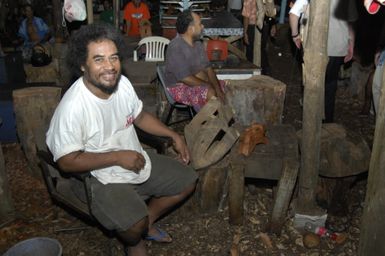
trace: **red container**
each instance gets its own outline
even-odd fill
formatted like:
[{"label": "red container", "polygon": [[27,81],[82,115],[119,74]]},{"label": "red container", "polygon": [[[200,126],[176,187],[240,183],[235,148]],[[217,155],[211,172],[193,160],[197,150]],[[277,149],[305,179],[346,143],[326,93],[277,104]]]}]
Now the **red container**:
[{"label": "red container", "polygon": [[207,51],[208,59],[211,61],[224,61],[227,59],[228,53],[228,45],[227,47],[228,42],[224,40],[209,40],[207,43]]}]

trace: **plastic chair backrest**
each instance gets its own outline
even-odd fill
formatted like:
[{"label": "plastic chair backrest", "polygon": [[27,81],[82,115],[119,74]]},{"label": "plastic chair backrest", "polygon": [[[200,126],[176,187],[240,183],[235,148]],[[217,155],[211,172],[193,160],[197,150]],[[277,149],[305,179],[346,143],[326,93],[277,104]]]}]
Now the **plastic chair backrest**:
[{"label": "plastic chair backrest", "polygon": [[166,97],[168,101],[171,105],[174,105],[176,103],[172,96],[170,94],[168,90],[167,89],[164,78],[165,72],[165,65],[159,64],[157,66],[157,71],[158,77],[162,86],[163,89]]},{"label": "plastic chair backrest", "polygon": [[170,40],[166,38],[158,36],[149,36],[151,37],[146,37],[142,39],[139,41],[137,49],[138,49],[143,45],[145,45],[146,54],[145,57],[145,61],[153,62],[160,61],[164,61],[165,57],[165,49],[168,44],[169,44]]}]

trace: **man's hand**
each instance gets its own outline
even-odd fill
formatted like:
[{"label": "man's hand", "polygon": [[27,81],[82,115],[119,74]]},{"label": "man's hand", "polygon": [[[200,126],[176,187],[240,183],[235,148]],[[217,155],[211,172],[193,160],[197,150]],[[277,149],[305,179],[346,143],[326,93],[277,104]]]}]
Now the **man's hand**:
[{"label": "man's hand", "polygon": [[349,41],[348,52],[344,59],[344,63],[346,63],[350,61],[353,57],[353,52],[354,44],[350,42]]},{"label": "man's hand", "polygon": [[270,35],[271,37],[275,37],[277,33],[277,28],[275,24],[271,26]]},{"label": "man's hand", "polygon": [[174,139],[173,146],[175,150],[179,153],[179,157],[182,161],[183,163],[188,164],[190,160],[190,156],[189,151],[186,144],[182,138],[183,137],[179,136],[179,135],[172,139]]},{"label": "man's hand", "polygon": [[301,42],[301,38],[300,34],[296,35],[298,36],[292,37],[294,43],[298,49],[301,49],[302,44]]},{"label": "man's hand", "polygon": [[244,35],[243,39],[245,44],[248,45],[249,45],[249,41],[247,32],[245,32]]},{"label": "man's hand", "polygon": [[140,173],[138,172],[143,169],[145,165],[145,160],[144,156],[140,153],[136,151],[128,150],[124,150],[116,152],[118,155],[118,165],[125,169],[130,170],[136,173]]}]

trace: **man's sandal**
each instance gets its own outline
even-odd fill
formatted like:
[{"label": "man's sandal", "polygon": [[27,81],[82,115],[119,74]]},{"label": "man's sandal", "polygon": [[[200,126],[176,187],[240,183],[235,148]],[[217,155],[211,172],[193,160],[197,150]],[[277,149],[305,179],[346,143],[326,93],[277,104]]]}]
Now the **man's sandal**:
[{"label": "man's sandal", "polygon": [[145,238],[145,240],[158,242],[163,243],[171,243],[172,241],[172,239],[170,235],[165,231],[158,227],[153,227],[157,230],[158,234],[154,235],[147,235]]}]

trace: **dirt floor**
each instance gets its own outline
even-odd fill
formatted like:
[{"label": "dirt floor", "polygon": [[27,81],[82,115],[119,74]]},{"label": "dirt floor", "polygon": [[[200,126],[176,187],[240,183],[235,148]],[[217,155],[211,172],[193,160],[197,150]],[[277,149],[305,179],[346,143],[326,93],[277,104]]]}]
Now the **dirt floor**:
[{"label": "dirt floor", "polygon": [[[362,213],[366,188],[365,174],[358,177],[355,183],[347,193],[349,198],[345,216],[330,216],[328,223],[329,227],[334,227],[336,231],[345,233],[347,237],[346,241],[340,244],[326,238],[321,239],[320,245],[310,249],[306,248],[303,243],[303,235],[292,227],[293,220],[289,212],[287,220],[280,236],[270,234],[266,231],[273,194],[273,190],[270,184],[259,181],[249,181],[257,185],[253,193],[247,190],[244,203],[245,215],[243,226],[230,226],[228,220],[228,210],[226,205],[219,211],[208,214],[204,213],[189,212],[182,208],[175,211],[171,214],[159,221],[159,225],[173,236],[173,242],[169,244],[161,244],[153,242],[147,242],[149,254],[159,256],[181,256],[185,255],[198,256],[202,255],[211,256],[240,255],[244,256],[259,255],[309,255],[313,256],[322,255],[356,255],[360,232],[360,220]],[[5,251],[14,244],[22,240],[39,236],[55,238],[60,242],[63,248],[63,255],[122,255],[122,245],[115,239],[111,239],[103,233],[99,227],[84,222],[55,204],[51,201],[43,181],[30,176],[27,171],[27,165],[26,160],[18,144],[2,145],[13,198],[17,214],[15,220],[0,227],[0,253]],[[302,112],[300,101],[302,95],[301,88],[301,79],[297,65],[290,48],[287,33],[287,27],[281,27],[279,36],[274,44],[269,44],[269,54],[274,78],[281,80],[287,84],[287,90],[283,122],[292,124],[297,130],[301,128]],[[374,116],[359,117],[362,103],[348,93],[347,87],[343,86],[338,88],[338,96],[336,104],[336,122],[343,124],[352,136],[362,136],[371,146],[374,130]]]}]

